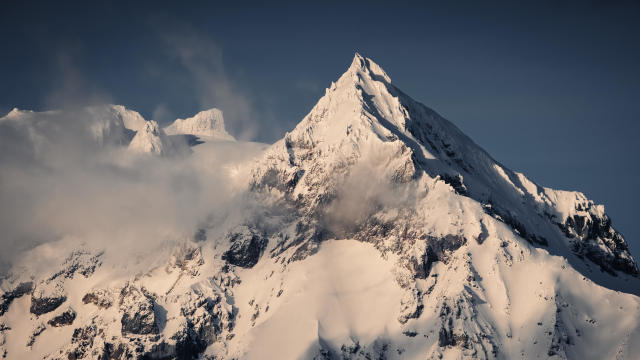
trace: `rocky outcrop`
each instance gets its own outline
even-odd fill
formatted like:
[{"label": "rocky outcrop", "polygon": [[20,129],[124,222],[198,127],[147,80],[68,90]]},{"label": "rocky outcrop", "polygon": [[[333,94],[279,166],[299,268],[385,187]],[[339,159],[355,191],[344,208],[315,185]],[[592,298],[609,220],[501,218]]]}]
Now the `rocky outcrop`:
[{"label": "rocky outcrop", "polygon": [[222,259],[233,265],[239,266],[245,268],[251,268],[258,262],[267,244],[267,240],[264,234],[254,228],[244,225],[237,227],[227,234],[226,239],[231,245],[229,249],[223,254]]},{"label": "rocky outcrop", "polygon": [[473,295],[467,291],[463,291],[457,299],[446,300],[442,303],[439,314],[441,325],[438,334],[438,344],[439,348],[455,347],[459,348],[464,357],[479,359],[493,359],[497,357],[499,348],[490,335],[496,332],[495,328],[480,315],[475,304],[476,301]]},{"label": "rocky outcrop", "polygon": [[123,335],[131,334],[142,335],[155,334],[159,331],[156,322],[155,307],[155,301],[145,290],[138,287],[135,284],[129,283],[121,289],[120,298],[120,309],[122,313],[121,322],[121,330]]},{"label": "rocky outcrop", "polygon": [[458,195],[467,196],[468,194],[468,189],[464,184],[462,175],[458,174],[452,175],[446,173],[440,175],[440,179],[446,183],[451,186]]},{"label": "rocky outcrop", "polygon": [[101,252],[94,254],[85,250],[74,250],[65,260],[61,267],[61,269],[49,277],[47,281],[50,282],[60,277],[69,279],[73,278],[76,274],[81,275],[86,278],[90,277],[102,264],[102,260],[101,260],[103,253]]},{"label": "rocky outcrop", "polygon": [[587,207],[581,207],[577,209],[578,213],[565,219],[563,223],[556,223],[567,237],[571,239],[571,248],[578,255],[586,258],[598,265],[602,271],[605,271],[615,276],[618,271],[638,277],[640,273],[638,266],[630,254],[626,243],[621,234],[612,227],[610,218],[605,214],[598,214],[593,208],[593,204],[588,204]]},{"label": "rocky outcrop", "polygon": [[8,309],[11,304],[14,300],[14,299],[22,297],[22,296],[31,292],[33,288],[33,282],[21,282],[12,290],[5,293],[0,297],[0,316],[2,316]]},{"label": "rocky outcrop", "polygon": [[221,303],[221,299],[219,296],[209,297],[202,293],[193,292],[182,298],[180,310],[181,314],[184,318],[181,322],[177,331],[170,336],[171,340],[175,341],[173,353],[177,358],[186,359],[195,359],[201,353],[211,344],[225,331],[230,331],[233,327],[233,313],[228,313]]},{"label": "rocky outcrop", "polygon": [[92,324],[80,328],[76,328],[73,333],[71,340],[72,348],[67,354],[67,358],[70,360],[81,359],[88,357],[91,353],[91,348],[93,347],[97,334],[97,327]]},{"label": "rocky outcrop", "polygon": [[46,330],[46,326],[43,324],[38,324],[34,329],[29,338],[26,345],[29,347],[33,346],[39,336]]},{"label": "rocky outcrop", "polygon": [[424,279],[428,276],[433,263],[440,261],[445,263],[449,260],[450,254],[466,244],[467,240],[464,236],[448,234],[441,238],[429,237],[426,241],[426,250],[419,262],[415,261],[412,269],[416,278]]},{"label": "rocky outcrop", "polygon": [[42,315],[50,312],[56,309],[68,299],[64,288],[65,279],[73,279],[77,274],[87,278],[92,275],[101,264],[101,260],[102,252],[95,255],[83,250],[74,250],[61,265],[60,269],[44,280],[38,283],[32,291],[30,312],[36,315]]},{"label": "rocky outcrop", "polygon": [[110,308],[113,304],[113,294],[111,291],[103,289],[97,289],[91,291],[87,293],[83,296],[82,301],[85,304],[93,304],[100,308],[105,309]]},{"label": "rocky outcrop", "polygon": [[47,322],[50,326],[57,327],[66,326],[71,325],[74,321],[76,317],[76,312],[71,308],[69,308],[60,314],[55,316]]},{"label": "rocky outcrop", "polygon": [[67,298],[61,281],[56,281],[54,282],[43,282],[37,285],[32,294],[31,300],[30,313],[37,315],[42,315],[50,312],[56,309],[66,301]]}]

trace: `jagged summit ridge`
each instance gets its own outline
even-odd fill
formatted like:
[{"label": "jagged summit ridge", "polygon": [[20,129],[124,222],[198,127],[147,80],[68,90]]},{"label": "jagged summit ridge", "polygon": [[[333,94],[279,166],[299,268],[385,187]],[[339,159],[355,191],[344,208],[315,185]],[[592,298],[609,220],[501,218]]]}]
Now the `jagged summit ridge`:
[{"label": "jagged summit ridge", "polygon": [[202,111],[192,117],[184,119],[177,119],[170,125],[164,129],[166,133],[171,135],[178,134],[186,134],[222,140],[236,140],[229,134],[228,134],[225,128],[223,114],[221,110],[214,108]]},{"label": "jagged summit ridge", "polygon": [[386,82],[391,84],[391,79],[381,67],[370,59],[362,56],[358,53],[355,53],[354,58],[347,72],[358,74],[359,73],[363,73],[372,78],[377,77]]},{"label": "jagged summit ridge", "polygon": [[9,128],[22,134],[25,140],[13,139],[23,146],[30,144],[37,156],[50,157],[53,148],[58,148],[68,146],[87,149],[121,148],[128,149],[135,153],[148,153],[162,156],[189,153],[189,147],[210,140],[234,140],[225,130],[221,111],[216,109],[206,110],[187,120],[179,119],[167,129],[172,133],[168,134],[153,120],[147,121],[141,114],[122,105],[107,104],[38,112],[15,108],[6,115],[0,118],[0,123],[8,130]]}]

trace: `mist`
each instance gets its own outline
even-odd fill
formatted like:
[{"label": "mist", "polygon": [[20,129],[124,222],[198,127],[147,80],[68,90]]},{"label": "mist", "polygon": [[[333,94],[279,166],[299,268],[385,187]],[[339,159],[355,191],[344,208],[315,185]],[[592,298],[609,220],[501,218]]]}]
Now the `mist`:
[{"label": "mist", "polygon": [[104,250],[116,250],[123,255],[147,250],[163,242],[179,241],[192,238],[200,223],[217,207],[229,205],[235,191],[230,181],[228,163],[240,161],[258,153],[265,146],[254,143],[204,144],[192,154],[183,154],[167,157],[133,153],[126,148],[131,135],[108,116],[107,106],[95,106],[87,108],[39,113],[24,112],[0,118],[0,226],[3,230],[1,241],[0,270],[6,271],[21,252],[38,245],[70,237],[77,238],[87,246]]},{"label": "mist", "polygon": [[[252,100],[247,92],[240,89],[229,76],[223,58],[223,50],[215,41],[208,37],[204,37],[188,25],[180,23],[172,23],[174,31],[168,32],[162,29],[158,32],[162,42],[165,46],[165,51],[170,58],[177,62],[185,73],[187,79],[193,88],[200,109],[208,109],[214,107],[222,109],[224,113],[227,130],[238,139],[245,140],[254,140],[260,130],[256,112],[253,107]],[[165,104],[160,104],[154,111],[154,116],[166,116],[172,113]]]}]

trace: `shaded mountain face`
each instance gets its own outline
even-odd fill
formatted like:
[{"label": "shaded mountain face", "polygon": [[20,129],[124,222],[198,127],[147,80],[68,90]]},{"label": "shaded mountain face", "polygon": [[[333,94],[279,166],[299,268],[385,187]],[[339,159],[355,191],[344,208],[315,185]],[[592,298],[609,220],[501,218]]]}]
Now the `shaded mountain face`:
[{"label": "shaded mountain face", "polygon": [[[116,249],[75,245],[71,240],[33,249],[3,282],[0,309],[0,349],[10,356],[60,358],[305,358],[313,359],[468,358],[491,359],[532,358],[584,359],[633,358],[640,354],[640,283],[638,268],[622,236],[614,229],[603,208],[579,193],[545,188],[502,166],[446,119],[398,90],[378,64],[357,54],[348,70],[337,80],[298,126],[255,158],[226,166],[233,200],[213,209],[192,232],[130,261]],[[204,162],[213,154],[207,140],[191,154]],[[21,271],[40,256],[49,257],[53,265]],[[51,247],[74,249],[65,261],[57,261]]]}]

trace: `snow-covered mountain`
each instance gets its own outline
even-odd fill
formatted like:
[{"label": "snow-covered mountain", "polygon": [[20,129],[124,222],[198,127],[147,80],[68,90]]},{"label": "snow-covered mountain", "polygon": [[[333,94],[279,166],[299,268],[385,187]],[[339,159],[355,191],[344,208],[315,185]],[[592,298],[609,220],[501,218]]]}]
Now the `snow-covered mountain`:
[{"label": "snow-covered mountain", "polygon": [[[599,359],[640,357],[640,282],[638,266],[602,208],[580,193],[548,189],[501,165],[446,119],[398,90],[378,64],[357,54],[348,70],[330,87],[307,116],[281,140],[266,148],[238,142],[206,142],[193,148],[193,154],[179,161],[197,163],[207,183],[227,184],[223,196],[186,231],[171,233],[132,255],[118,245],[90,242],[70,236],[35,247],[21,256],[1,284],[0,317],[0,352],[9,358],[119,359],[123,358],[362,359],[511,359],[516,358]],[[213,119],[203,125],[191,118],[186,129],[166,132],[199,135],[196,130],[215,128]],[[238,154],[241,146],[252,147],[251,155],[218,163],[221,155]],[[170,183],[182,184],[169,197],[178,197],[185,185],[171,176]],[[151,131],[135,135],[162,133],[152,122],[144,123]],[[217,119],[215,113],[202,117]]]},{"label": "snow-covered mountain", "polygon": [[118,117],[122,119],[123,124],[126,128],[134,131],[138,131],[144,128],[146,124],[146,120],[137,112],[133,110],[127,108],[121,105],[108,105],[107,107]]},{"label": "snow-covered mountain", "polygon": [[208,110],[202,111],[192,117],[185,119],[177,119],[170,125],[164,129],[167,134],[173,135],[180,134],[193,135],[210,139],[229,140],[236,140],[226,132],[222,110],[213,108]]},{"label": "snow-covered mountain", "polygon": [[46,144],[60,140],[68,141],[67,137],[76,139],[76,143],[87,141],[99,146],[122,145],[128,144],[135,129],[127,126],[138,125],[138,118],[144,120],[137,112],[115,105],[108,105],[104,106],[91,106],[77,109],[36,112],[28,110],[22,110],[15,108],[4,117],[0,118],[0,124],[6,128],[11,127],[14,132],[27,133],[29,139],[35,147],[42,147]]},{"label": "snow-covered mountain", "polygon": [[168,155],[173,153],[176,151],[173,145],[166,135],[154,120],[146,121],[143,127],[138,130],[135,136],[131,141],[128,147],[130,150],[141,153],[148,153],[160,155]]},{"label": "snow-covered mountain", "polygon": [[[67,110],[58,110],[37,112],[15,108],[4,117],[0,118],[0,122],[12,131],[22,133],[27,140],[20,138],[15,140],[29,146],[37,152],[46,155],[50,152],[52,147],[57,148],[62,144],[87,148],[122,147],[128,147],[132,152],[153,154],[162,156],[188,153],[188,145],[195,143],[195,136],[175,132],[168,136],[155,120],[147,121],[137,112],[120,105],[99,105]],[[220,111],[213,109],[220,113],[220,122],[210,129],[210,133],[220,134],[220,136],[209,136],[208,140],[223,140],[233,139],[225,131]]]}]

